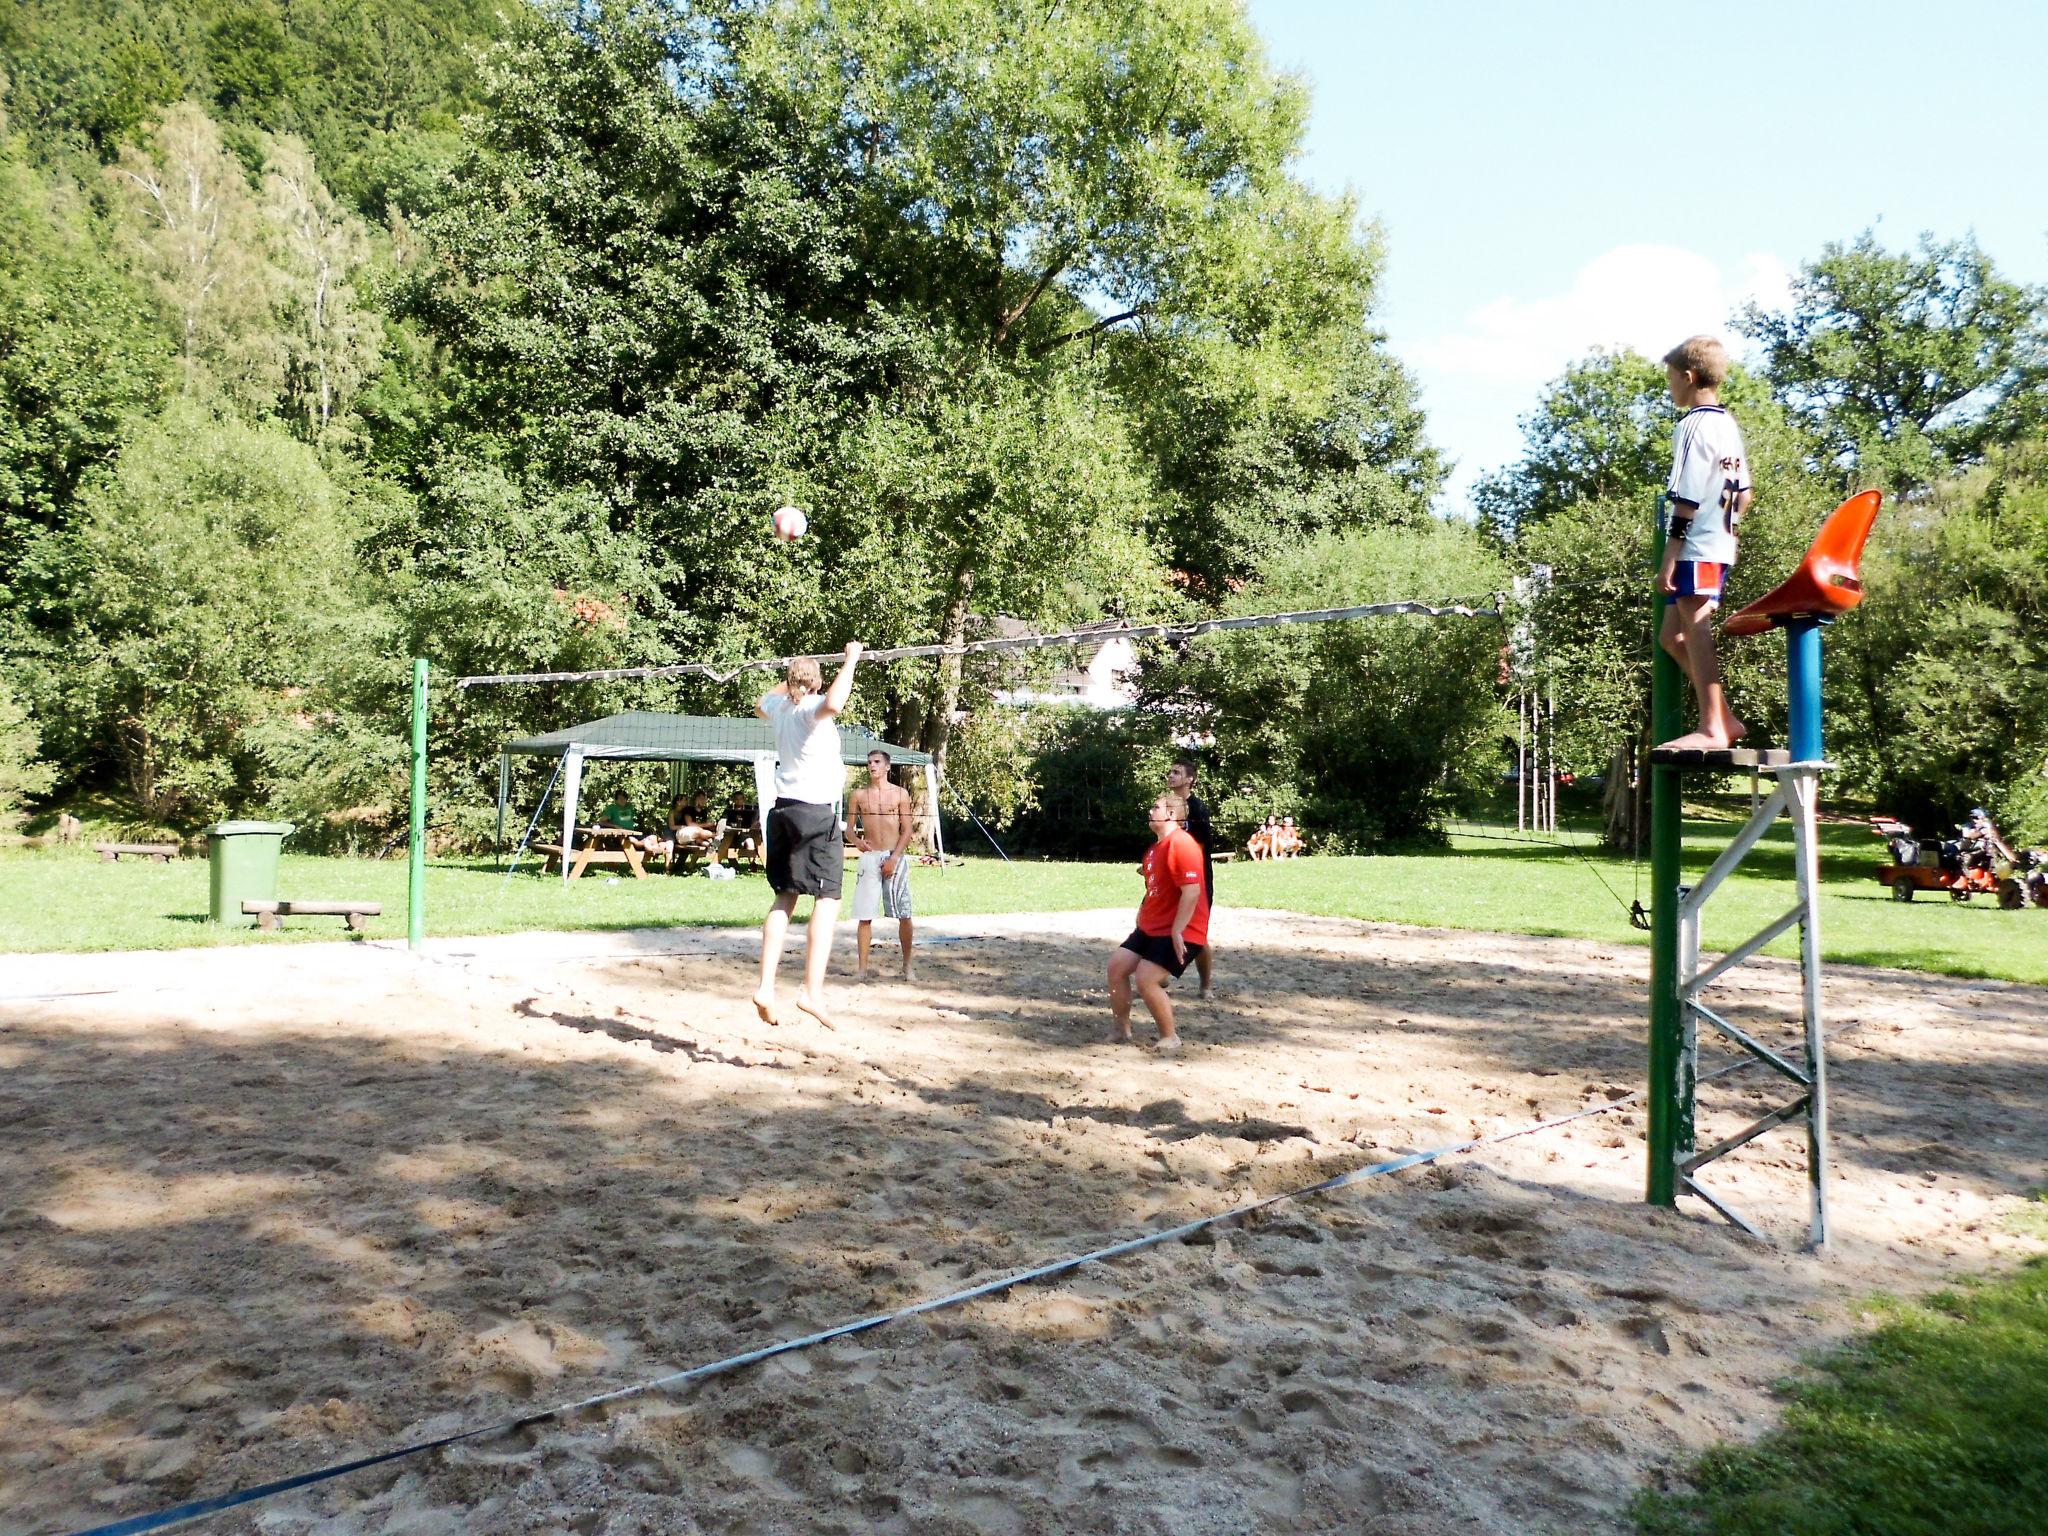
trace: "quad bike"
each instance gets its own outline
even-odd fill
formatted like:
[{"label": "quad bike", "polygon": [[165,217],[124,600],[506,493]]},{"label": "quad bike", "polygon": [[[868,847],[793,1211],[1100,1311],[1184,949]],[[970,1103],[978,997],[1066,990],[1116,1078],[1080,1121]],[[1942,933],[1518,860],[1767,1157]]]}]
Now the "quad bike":
[{"label": "quad bike", "polygon": [[2019,910],[2031,900],[2037,905],[2048,905],[2048,857],[2033,849],[2016,855],[2004,842],[1987,816],[1979,810],[1968,823],[1956,826],[1957,836],[1928,847],[1914,837],[1911,826],[1890,817],[1872,817],[1872,833],[1885,838],[1894,862],[1877,870],[1877,880],[1889,888],[1894,901],[1911,901],[1917,890],[1945,890],[1955,902],[1965,902],[1978,893],[1994,895],[2002,909]]},{"label": "quad bike", "polygon": [[2011,872],[2000,884],[1999,893],[2000,907],[2009,910],[2017,910],[2030,903],[2037,907],[2048,907],[2048,849],[2023,849],[2016,852],[2011,863]]}]

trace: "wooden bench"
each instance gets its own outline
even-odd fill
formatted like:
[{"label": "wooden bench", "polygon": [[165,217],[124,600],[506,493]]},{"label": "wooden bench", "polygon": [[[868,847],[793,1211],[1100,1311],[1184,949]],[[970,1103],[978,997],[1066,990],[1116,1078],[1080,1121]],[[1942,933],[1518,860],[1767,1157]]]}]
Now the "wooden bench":
[{"label": "wooden bench", "polygon": [[93,845],[102,862],[117,862],[122,856],[147,857],[157,863],[166,863],[178,857],[180,850],[177,843],[142,843],[98,842]]},{"label": "wooden bench", "polygon": [[246,915],[257,915],[261,931],[274,932],[281,930],[281,919],[287,916],[341,916],[350,933],[365,933],[367,917],[382,915],[380,902],[256,900],[242,901],[241,910]]}]

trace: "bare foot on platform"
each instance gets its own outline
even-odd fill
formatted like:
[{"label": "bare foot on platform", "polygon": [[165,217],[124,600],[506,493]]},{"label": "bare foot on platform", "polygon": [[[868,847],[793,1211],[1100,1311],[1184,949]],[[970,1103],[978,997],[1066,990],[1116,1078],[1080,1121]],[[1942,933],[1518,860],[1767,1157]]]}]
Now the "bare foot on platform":
[{"label": "bare foot on platform", "polygon": [[757,993],[752,1000],[758,1016],[764,1022],[771,1025],[780,1025],[776,1009],[776,1001],[773,995],[768,993]]},{"label": "bare foot on platform", "polygon": [[799,1010],[809,1015],[825,1028],[836,1032],[836,1028],[821,999],[813,997],[807,990],[800,990],[796,997],[796,1005]]},{"label": "bare foot on platform", "polygon": [[1697,751],[1708,752],[1728,750],[1733,744],[1732,739],[1701,730],[1656,745],[1655,751]]}]

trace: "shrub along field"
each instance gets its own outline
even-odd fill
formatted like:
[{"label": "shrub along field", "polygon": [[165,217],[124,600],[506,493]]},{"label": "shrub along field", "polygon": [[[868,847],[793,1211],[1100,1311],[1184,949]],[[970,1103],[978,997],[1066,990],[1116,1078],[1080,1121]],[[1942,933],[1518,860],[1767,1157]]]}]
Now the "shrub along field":
[{"label": "shrub along field", "polygon": [[[1580,937],[1610,945],[1648,942],[1626,919],[1628,902],[1648,895],[1648,867],[1599,853],[1588,830],[1568,830],[1553,844],[1466,824],[1440,850],[1370,857],[1313,857],[1276,864],[1218,866],[1218,904],[1464,929]],[[281,938],[208,924],[206,862],[98,864],[91,853],[16,854],[0,861],[0,951],[104,950],[332,939],[341,933],[338,919],[298,919]],[[1828,960],[2048,984],[2048,911],[1999,912],[1988,898],[1893,903],[1874,877],[1884,848],[1858,825],[1824,826],[1822,934]],[[592,874],[565,887],[530,861],[509,877],[491,860],[449,859],[428,866],[428,928],[435,935],[755,923],[766,906],[766,886],[758,874],[716,884],[699,877],[631,879]],[[1134,869],[1125,863],[1003,862],[992,854],[917,874],[918,912],[929,915],[1135,906],[1140,891]],[[376,939],[405,936],[405,862],[286,855],[279,893],[288,898],[377,900],[385,907],[368,931]],[[1789,828],[1780,827],[1728,884],[1709,916],[1708,947],[1737,943],[1791,904]],[[1729,820],[1696,818],[1687,822],[1687,870],[1702,871],[1733,830]],[[1768,952],[1791,955],[1797,940],[1787,935]]]}]

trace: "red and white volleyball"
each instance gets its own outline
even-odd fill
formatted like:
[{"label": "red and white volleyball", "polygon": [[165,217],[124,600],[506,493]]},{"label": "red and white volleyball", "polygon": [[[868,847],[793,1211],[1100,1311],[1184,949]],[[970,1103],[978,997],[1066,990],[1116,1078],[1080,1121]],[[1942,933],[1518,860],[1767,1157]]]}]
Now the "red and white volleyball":
[{"label": "red and white volleyball", "polygon": [[795,506],[785,505],[775,511],[772,518],[773,529],[777,538],[785,542],[801,538],[807,530],[807,516]]}]

